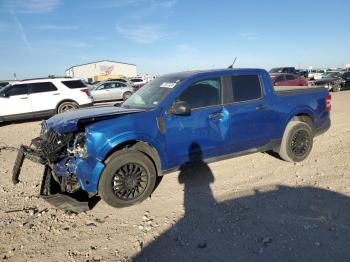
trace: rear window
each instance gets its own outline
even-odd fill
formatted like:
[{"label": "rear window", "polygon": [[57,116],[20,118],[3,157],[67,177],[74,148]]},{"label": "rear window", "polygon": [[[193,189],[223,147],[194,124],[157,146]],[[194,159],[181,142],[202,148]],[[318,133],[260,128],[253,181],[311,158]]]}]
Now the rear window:
[{"label": "rear window", "polygon": [[237,76],[231,76],[232,86],[233,102],[238,102],[252,100],[260,98],[262,96],[262,92],[259,77],[258,75],[241,75]]},{"label": "rear window", "polygon": [[57,91],[57,89],[55,85],[53,83],[49,82],[42,82],[40,83],[35,83],[31,84],[31,93],[39,93],[44,92]]},{"label": "rear window", "polygon": [[68,80],[66,81],[62,81],[63,84],[67,87],[71,89],[84,88],[88,87],[80,80]]},{"label": "rear window", "polygon": [[141,79],[132,79],[129,81],[136,82],[143,82],[143,80]]}]

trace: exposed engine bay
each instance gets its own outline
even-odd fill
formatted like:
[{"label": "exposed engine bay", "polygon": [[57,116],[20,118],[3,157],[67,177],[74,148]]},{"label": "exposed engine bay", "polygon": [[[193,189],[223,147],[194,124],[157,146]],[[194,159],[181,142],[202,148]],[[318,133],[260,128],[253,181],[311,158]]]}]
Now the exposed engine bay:
[{"label": "exposed engine bay", "polygon": [[[61,134],[45,127],[45,121],[43,121],[41,133],[39,137],[33,139],[30,146],[21,145],[13,170],[13,177],[12,179],[14,184],[18,183],[22,165],[25,158],[45,166],[40,193],[41,196],[55,206],[69,211],[80,212],[88,209],[88,203],[79,201],[91,197],[86,192],[81,190],[79,181],[70,162],[76,157],[87,157],[85,145],[85,132],[71,133],[65,133]],[[55,163],[65,161],[64,167],[59,169]]]}]

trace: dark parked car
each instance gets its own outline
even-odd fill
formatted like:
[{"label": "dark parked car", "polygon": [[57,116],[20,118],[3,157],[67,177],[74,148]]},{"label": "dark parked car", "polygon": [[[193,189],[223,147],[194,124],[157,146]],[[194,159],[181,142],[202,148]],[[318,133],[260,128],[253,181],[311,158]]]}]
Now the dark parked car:
[{"label": "dark parked car", "polygon": [[342,73],[341,77],[343,80],[343,82],[341,87],[342,91],[344,89],[350,89],[350,71],[347,71]]},{"label": "dark parked car", "polygon": [[273,85],[276,86],[308,86],[308,81],[303,77],[298,76],[298,75],[282,73],[278,73],[280,74],[270,74],[271,80]]},{"label": "dark parked car", "polygon": [[330,91],[336,92],[347,89],[350,89],[350,72],[327,72],[329,73],[325,73],[321,79],[313,81],[312,84],[313,85],[319,86],[323,86],[327,87]]}]

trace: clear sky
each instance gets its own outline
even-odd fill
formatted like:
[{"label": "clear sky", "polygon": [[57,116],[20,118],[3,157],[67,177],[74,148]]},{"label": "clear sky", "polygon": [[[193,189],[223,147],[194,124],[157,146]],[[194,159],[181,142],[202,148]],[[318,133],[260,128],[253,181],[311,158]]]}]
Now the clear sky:
[{"label": "clear sky", "polygon": [[350,0],[293,0],[289,1],[261,0],[229,0],[225,1],[193,0],[68,0],[0,0],[0,79],[12,79],[15,72],[18,78],[45,76],[50,74],[63,75],[65,70],[73,65],[106,59],[137,64],[139,73],[163,74],[169,72],[192,69],[215,68],[227,67],[237,55],[236,67],[260,67],[268,69],[275,66],[316,67],[338,67],[350,63]]}]

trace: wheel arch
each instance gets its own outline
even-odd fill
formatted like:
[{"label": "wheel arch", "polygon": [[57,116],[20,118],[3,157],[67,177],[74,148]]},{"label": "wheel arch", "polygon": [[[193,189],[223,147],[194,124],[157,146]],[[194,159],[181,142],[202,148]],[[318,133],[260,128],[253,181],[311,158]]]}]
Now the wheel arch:
[{"label": "wheel arch", "polygon": [[310,125],[310,126],[314,131],[315,124],[315,120],[313,111],[309,108],[305,108],[298,110],[291,113],[288,117],[286,123],[285,121],[284,130],[290,121],[297,120],[304,122]]},{"label": "wheel arch", "polygon": [[120,143],[111,149],[106,155],[103,161],[106,165],[110,160],[109,158],[110,158],[112,154],[118,151],[125,149],[133,149],[141,152],[147,156],[153,163],[155,167],[157,172],[157,176],[162,176],[161,161],[158,152],[155,147],[150,144],[150,143],[140,140],[128,140],[121,143]]}]

